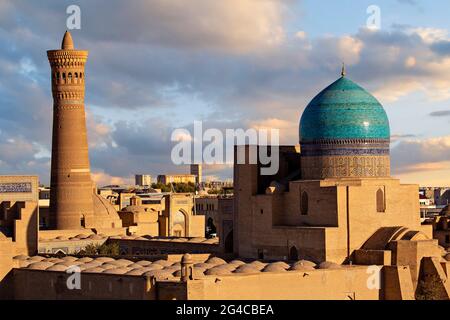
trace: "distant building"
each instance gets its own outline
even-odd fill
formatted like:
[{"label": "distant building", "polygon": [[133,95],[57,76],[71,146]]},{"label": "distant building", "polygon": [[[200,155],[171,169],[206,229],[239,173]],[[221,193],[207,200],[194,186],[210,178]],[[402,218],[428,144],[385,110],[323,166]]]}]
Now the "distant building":
[{"label": "distant building", "polygon": [[39,187],[38,192],[39,190],[39,198],[38,202],[39,206],[39,228],[41,229],[45,229],[49,227],[49,215],[50,193],[50,188],[46,187]]},{"label": "distant building", "polygon": [[195,201],[196,215],[205,215],[206,231],[207,237],[215,233],[219,238],[221,247],[223,252],[228,253],[233,252],[233,223],[234,201],[233,196],[206,196],[196,198]]},{"label": "distant building", "polygon": [[151,180],[151,175],[145,174],[136,174],[135,177],[135,185],[140,186],[150,186],[152,181]]},{"label": "distant building", "polygon": [[196,176],[196,183],[199,184],[202,182],[202,165],[200,164],[191,164],[190,167],[190,174]]},{"label": "distant building", "polygon": [[126,206],[119,213],[125,227],[128,227],[128,233],[135,235],[144,235],[168,237],[205,237],[205,217],[201,215],[196,215],[194,209],[194,202],[193,195],[188,193],[168,194],[143,194],[130,197],[130,205]]},{"label": "distant building", "polygon": [[158,175],[157,180],[158,183],[166,184],[173,183],[195,183],[196,181],[196,176],[191,174],[168,174],[164,175]]},{"label": "distant building", "polygon": [[0,176],[0,201],[1,205],[0,224],[0,297],[6,297],[4,291],[7,287],[3,285],[2,281],[14,266],[12,257],[18,255],[33,255],[37,252],[38,234],[38,228],[37,224],[38,218],[38,176]]},{"label": "distant building", "polygon": [[432,199],[427,198],[425,195],[419,194],[419,202],[420,206],[429,206],[433,204],[433,203]]}]

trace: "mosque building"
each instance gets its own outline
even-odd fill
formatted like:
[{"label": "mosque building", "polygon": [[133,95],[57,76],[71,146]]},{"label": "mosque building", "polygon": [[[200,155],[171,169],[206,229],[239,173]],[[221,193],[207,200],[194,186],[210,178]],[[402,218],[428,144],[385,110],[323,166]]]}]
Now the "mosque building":
[{"label": "mosque building", "polygon": [[[235,162],[234,169],[235,199],[234,252],[240,256],[264,259],[306,259],[314,261],[332,261],[338,263],[354,263],[370,255],[382,265],[391,260],[391,246],[400,246],[402,240],[415,241],[421,246],[433,245],[431,225],[422,226],[420,221],[417,185],[401,184],[399,180],[390,177],[390,159],[389,155],[390,135],[389,121],[381,104],[369,93],[346,76],[344,68],[341,77],[323,90],[308,104],[300,119],[300,151],[292,146],[280,146],[280,171],[274,176],[264,176],[259,173],[260,164],[239,164]],[[250,152],[249,146],[238,146],[238,151]]]}]

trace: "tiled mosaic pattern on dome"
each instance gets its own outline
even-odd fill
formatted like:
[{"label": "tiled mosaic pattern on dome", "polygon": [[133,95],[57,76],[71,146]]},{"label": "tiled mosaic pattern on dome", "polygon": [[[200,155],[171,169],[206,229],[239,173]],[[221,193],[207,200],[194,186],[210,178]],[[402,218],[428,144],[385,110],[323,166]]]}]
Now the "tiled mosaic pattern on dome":
[{"label": "tiled mosaic pattern on dome", "polygon": [[322,156],[318,157],[302,157],[301,164],[302,179],[310,180],[332,178],[344,178],[377,177],[388,177],[390,174],[390,161],[389,156]]},{"label": "tiled mosaic pattern on dome", "polygon": [[390,131],[388,118],[382,106],[372,95],[349,79],[342,77],[318,94],[307,106],[302,116],[300,123],[301,167],[302,179],[317,179],[351,177],[386,177],[390,175],[390,160],[389,156],[390,142]]},{"label": "tiled mosaic pattern on dome", "polygon": [[318,141],[308,142],[302,142],[302,156],[349,156],[353,155],[364,156],[364,155],[371,156],[382,156],[389,155],[390,147],[390,139],[323,139]]},{"label": "tiled mosaic pattern on dome", "polygon": [[300,123],[300,141],[310,141],[318,139],[389,139],[390,135],[389,122],[386,114],[382,106],[372,95],[349,79],[342,77],[319,93],[308,105],[303,113]]}]

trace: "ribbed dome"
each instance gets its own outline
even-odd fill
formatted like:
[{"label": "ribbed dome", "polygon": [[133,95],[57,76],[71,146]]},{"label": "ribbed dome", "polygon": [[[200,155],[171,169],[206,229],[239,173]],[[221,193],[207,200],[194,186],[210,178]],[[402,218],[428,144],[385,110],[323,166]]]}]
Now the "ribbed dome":
[{"label": "ribbed dome", "polygon": [[300,142],[307,142],[324,139],[390,139],[390,133],[389,122],[385,111],[380,103],[368,92],[354,82],[343,76],[319,93],[308,105],[304,111],[300,121]]}]

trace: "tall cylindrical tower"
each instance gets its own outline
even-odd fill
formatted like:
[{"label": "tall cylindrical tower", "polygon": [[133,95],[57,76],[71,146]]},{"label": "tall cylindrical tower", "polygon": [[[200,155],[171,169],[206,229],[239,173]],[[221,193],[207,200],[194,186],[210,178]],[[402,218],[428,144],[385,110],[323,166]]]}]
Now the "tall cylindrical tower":
[{"label": "tall cylindrical tower", "polygon": [[84,220],[92,218],[94,213],[93,200],[93,186],[90,174],[84,101],[85,88],[84,84],[85,76],[84,70],[89,51],[75,50],[70,32],[66,31],[62,43],[61,50],[48,50],[47,54],[51,68],[52,93],[54,102],[53,107],[53,123],[51,173],[50,226],[57,229],[79,229],[84,227]]}]

